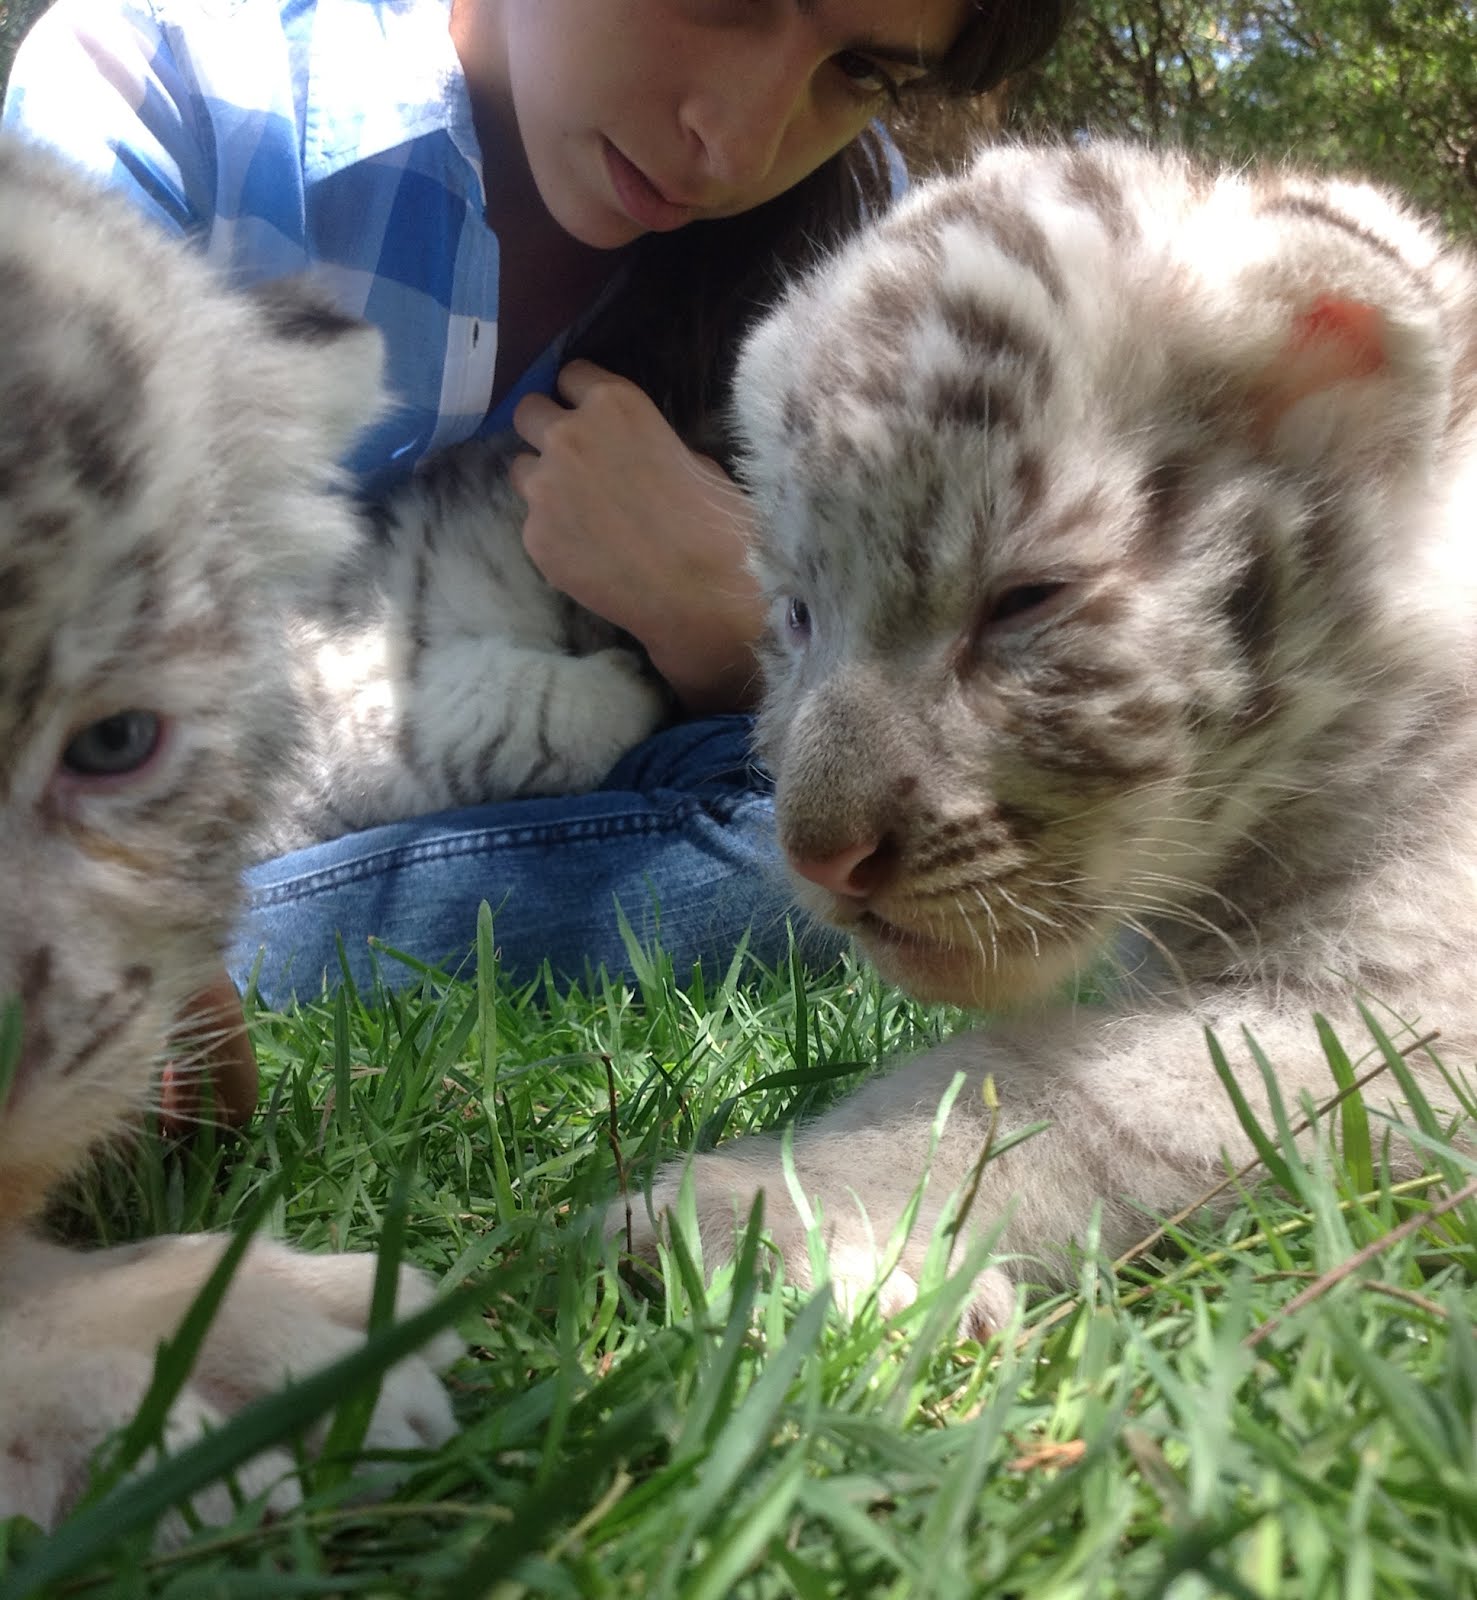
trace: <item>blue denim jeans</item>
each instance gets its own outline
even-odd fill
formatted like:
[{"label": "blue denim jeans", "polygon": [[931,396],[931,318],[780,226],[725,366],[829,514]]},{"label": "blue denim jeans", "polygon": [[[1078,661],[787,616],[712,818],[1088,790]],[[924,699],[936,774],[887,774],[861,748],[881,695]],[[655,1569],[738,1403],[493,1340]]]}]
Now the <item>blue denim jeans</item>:
[{"label": "blue denim jeans", "polygon": [[[294,991],[305,999],[340,977],[339,938],[356,982],[364,983],[376,967],[390,984],[414,978],[413,969],[369,948],[368,937],[453,972],[466,965],[481,900],[490,902],[501,963],[516,976],[535,976],[546,959],[563,978],[581,978],[603,965],[614,974],[630,970],[617,905],[643,947],[658,941],[684,980],[697,962],[721,974],[746,931],[754,954],[771,965],[785,957],[792,909],[773,827],[772,785],[749,751],[750,718],[731,716],[680,723],[646,740],[622,758],[598,790],[584,795],[512,801],[446,812],[372,829],[268,861],[247,873],[248,910],[229,957],[232,976],[242,986],[255,969],[259,994],[270,1005],[283,1005]],[[822,960],[835,952],[835,939],[807,932],[806,952]]]}]

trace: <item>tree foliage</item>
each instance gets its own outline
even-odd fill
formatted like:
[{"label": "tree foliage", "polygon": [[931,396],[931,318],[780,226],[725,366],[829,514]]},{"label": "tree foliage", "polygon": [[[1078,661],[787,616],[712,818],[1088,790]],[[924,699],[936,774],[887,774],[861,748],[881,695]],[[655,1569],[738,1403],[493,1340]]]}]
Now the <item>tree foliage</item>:
[{"label": "tree foliage", "polygon": [[15,50],[24,34],[34,20],[47,8],[51,0],[0,0],[0,98],[3,98],[3,89],[8,76]]},{"label": "tree foliage", "polygon": [[1053,57],[1009,86],[1006,125],[1016,132],[1110,133],[1169,140],[1221,158],[1284,157],[1319,167],[1356,170],[1392,183],[1463,231],[1477,229],[1477,5],[1471,0],[1271,0],[1267,3],[1207,4],[1200,0],[1084,0]]}]

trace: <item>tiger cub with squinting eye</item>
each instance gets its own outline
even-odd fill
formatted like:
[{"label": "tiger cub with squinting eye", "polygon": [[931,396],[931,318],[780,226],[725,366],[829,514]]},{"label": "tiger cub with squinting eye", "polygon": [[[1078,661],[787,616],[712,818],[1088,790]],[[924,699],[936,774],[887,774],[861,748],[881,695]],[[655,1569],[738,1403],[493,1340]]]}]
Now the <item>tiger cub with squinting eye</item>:
[{"label": "tiger cub with squinting eye", "polygon": [[[794,1135],[796,1175],[820,1215],[842,1290],[869,1285],[910,1196],[929,1172],[919,1220],[885,1288],[887,1304],[908,1300],[934,1222],[972,1172],[987,1132],[981,1080],[993,1077],[1002,1111],[998,1138],[1040,1121],[1049,1127],[985,1166],[970,1227],[998,1233],[1003,1262],[976,1283],[972,1321],[998,1325],[1022,1281],[1059,1282],[1099,1207],[1102,1249],[1116,1254],[1252,1153],[1208,1055],[1205,1028],[1216,1030],[1251,1105],[1265,1119],[1269,1099],[1243,1030],[1271,1057],[1287,1104],[1335,1089],[1311,1016],[1326,1013],[1352,1051],[1370,1047],[1364,1001],[1401,1046],[1438,1027],[1445,1061],[1470,1070],[1477,1033],[1477,284],[1472,257],[1376,188],[1273,171],[1213,173],[1183,158],[1112,146],[987,149],[965,173],[927,185],[797,286],[751,338],[733,391],[760,528],[756,565],[774,605],[759,746],[776,774],[778,830],[803,906],[852,936],[885,976],[918,996],[989,1009],[992,1021],[900,1066]],[[724,1254],[758,1190],[791,1278],[809,1280],[808,1248],[774,1141],[755,1137],[694,1158],[697,1215],[709,1261]],[[1073,982],[1109,954],[1119,973],[1102,1003],[1072,1003]],[[636,1230],[649,1250],[681,1174],[666,1172]],[[1417,1049],[1410,1066],[1439,1104],[1454,1098],[1433,1060]],[[940,1100],[957,1073],[966,1078],[936,1152],[929,1149]],[[1378,1105],[1397,1097],[1387,1077],[1366,1091]]]}]

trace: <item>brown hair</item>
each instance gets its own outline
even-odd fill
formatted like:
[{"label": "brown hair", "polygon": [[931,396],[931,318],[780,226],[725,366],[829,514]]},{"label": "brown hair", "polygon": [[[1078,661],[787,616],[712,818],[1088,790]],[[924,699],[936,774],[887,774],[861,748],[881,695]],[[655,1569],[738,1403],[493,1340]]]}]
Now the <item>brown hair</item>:
[{"label": "brown hair", "polygon": [[[696,446],[726,458],[720,412],[736,348],[748,326],[777,296],[786,281],[812,263],[887,205],[894,189],[890,163],[897,156],[875,127],[788,192],[747,213],[645,237],[636,245],[624,285],[572,343],[568,354],[592,360],[635,381],[655,400],[674,427]],[[1060,33],[1074,0],[977,0],[972,15],[936,71],[903,91],[958,98],[983,94],[1043,55]]]}]

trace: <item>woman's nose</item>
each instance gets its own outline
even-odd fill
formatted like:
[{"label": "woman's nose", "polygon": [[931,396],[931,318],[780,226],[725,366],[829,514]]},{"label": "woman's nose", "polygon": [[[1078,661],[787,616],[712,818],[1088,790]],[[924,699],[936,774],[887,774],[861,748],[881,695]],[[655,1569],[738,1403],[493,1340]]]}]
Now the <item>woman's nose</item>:
[{"label": "woman's nose", "polygon": [[740,191],[761,186],[770,176],[787,131],[802,108],[814,67],[794,42],[772,35],[747,41],[747,48],[725,53],[687,98],[682,114],[687,130],[700,146],[708,177],[729,191]]}]

